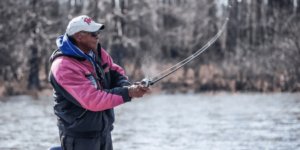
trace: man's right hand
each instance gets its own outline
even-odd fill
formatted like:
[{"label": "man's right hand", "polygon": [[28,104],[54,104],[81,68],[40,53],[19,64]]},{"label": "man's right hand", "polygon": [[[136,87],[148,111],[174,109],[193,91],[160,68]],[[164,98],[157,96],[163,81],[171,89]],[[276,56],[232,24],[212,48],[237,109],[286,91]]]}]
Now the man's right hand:
[{"label": "man's right hand", "polygon": [[138,98],[143,97],[144,94],[149,90],[150,90],[150,88],[141,86],[139,85],[132,85],[127,87],[128,89],[129,95],[132,99],[134,98]]}]

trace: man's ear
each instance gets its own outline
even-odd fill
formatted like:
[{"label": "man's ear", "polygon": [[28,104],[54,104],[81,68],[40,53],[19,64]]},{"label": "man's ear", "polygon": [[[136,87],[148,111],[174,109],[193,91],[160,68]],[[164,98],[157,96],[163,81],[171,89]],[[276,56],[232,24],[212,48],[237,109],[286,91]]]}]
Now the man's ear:
[{"label": "man's ear", "polygon": [[81,34],[78,32],[74,34],[74,38],[76,41],[77,42],[81,41]]}]

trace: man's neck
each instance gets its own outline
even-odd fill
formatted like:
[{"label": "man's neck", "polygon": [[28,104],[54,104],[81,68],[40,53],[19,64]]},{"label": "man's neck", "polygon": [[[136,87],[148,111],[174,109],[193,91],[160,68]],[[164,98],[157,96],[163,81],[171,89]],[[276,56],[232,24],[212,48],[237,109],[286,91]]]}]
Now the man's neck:
[{"label": "man's neck", "polygon": [[78,44],[77,46],[83,53],[88,54],[89,54],[91,50],[88,50],[88,48],[82,45]]}]

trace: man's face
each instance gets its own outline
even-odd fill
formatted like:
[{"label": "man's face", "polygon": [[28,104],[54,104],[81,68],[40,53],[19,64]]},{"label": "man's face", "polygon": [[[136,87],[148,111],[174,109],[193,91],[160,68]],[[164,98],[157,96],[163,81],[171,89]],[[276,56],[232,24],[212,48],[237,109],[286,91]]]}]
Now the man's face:
[{"label": "man's face", "polygon": [[77,36],[79,36],[78,41],[76,41],[79,48],[85,53],[89,53],[91,49],[92,50],[96,50],[97,49],[97,45],[99,37],[98,34],[94,34],[87,32],[83,31],[78,33],[81,34]]}]

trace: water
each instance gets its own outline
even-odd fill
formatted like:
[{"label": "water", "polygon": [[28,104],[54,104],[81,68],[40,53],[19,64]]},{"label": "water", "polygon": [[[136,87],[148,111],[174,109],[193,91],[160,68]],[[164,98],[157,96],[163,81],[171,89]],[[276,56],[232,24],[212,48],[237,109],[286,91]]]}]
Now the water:
[{"label": "water", "polygon": [[[215,95],[203,94],[190,94],[162,95],[150,96],[139,99],[135,99],[131,102],[115,108],[116,119],[115,128],[112,134],[115,150],[197,150],[201,149],[208,150],[257,150],[261,149],[280,150],[293,150],[300,149],[300,94],[292,94],[288,93],[280,94],[224,94]],[[40,150],[59,145],[58,132],[56,125],[56,118],[53,114],[53,103],[52,96],[41,96],[37,101],[28,96],[19,96],[17,97],[11,97],[9,101],[0,103],[0,149],[3,150],[19,149]]]}]

